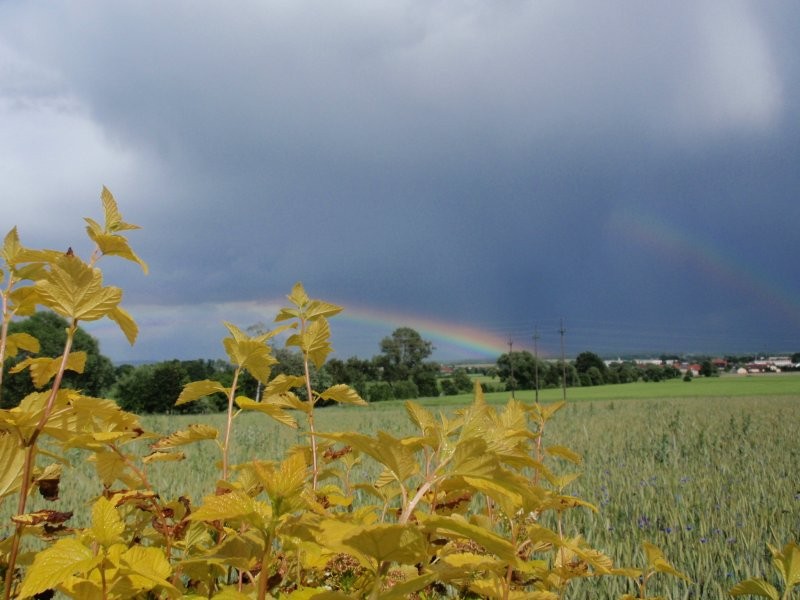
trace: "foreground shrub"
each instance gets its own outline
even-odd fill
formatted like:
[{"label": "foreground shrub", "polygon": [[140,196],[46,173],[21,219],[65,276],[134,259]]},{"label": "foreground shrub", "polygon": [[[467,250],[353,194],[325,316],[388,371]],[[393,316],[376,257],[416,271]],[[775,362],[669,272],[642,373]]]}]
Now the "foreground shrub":
[{"label": "foreground shrub", "polygon": [[[44,307],[68,320],[67,338],[61,358],[26,358],[13,367],[17,373],[27,370],[37,390],[21,398],[17,407],[0,412],[0,501],[17,501],[12,531],[0,543],[5,598],[48,598],[55,592],[74,598],[281,598],[331,600],[347,598],[479,598],[555,600],[566,597],[573,581],[601,576],[628,577],[637,598],[646,598],[648,583],[657,576],[683,577],[653,544],[645,544],[645,566],[616,568],[607,556],[567,530],[571,511],[596,509],[568,492],[582,458],[567,447],[545,444],[545,428],[564,403],[527,405],[513,400],[500,410],[486,405],[480,385],[475,386],[473,403],[452,416],[435,415],[414,402],[406,402],[407,415],[417,432],[401,439],[388,433],[321,432],[315,424],[315,409],[320,403],[365,404],[359,394],[345,384],[314,390],[311,372],[322,367],[331,351],[329,321],[342,307],[309,297],[301,284],[295,285],[271,332],[250,336],[229,322],[223,344],[234,374],[230,383],[207,379],[186,383],[175,402],[179,408],[215,396],[225,398],[226,418],[221,430],[201,422],[164,436],[145,431],[137,416],[106,400],[63,387],[65,371],[82,371],[86,356],[71,349],[79,321],[111,318],[133,344],[137,333],[135,322],[120,306],[122,291],[104,284],[96,261],[105,256],[118,256],[144,265],[122,234],[137,227],[124,222],[109,191],[103,189],[104,226],[88,218],[88,232],[97,248],[87,263],[73,253],[23,248],[14,229],[4,239],[2,357],[37,351],[37,342],[30,334],[6,334],[9,319]],[[237,418],[258,413],[303,432],[305,443],[289,450],[279,461],[257,457],[236,465],[230,460]],[[197,506],[181,490],[154,488],[151,475],[160,463],[184,460],[184,446],[210,443],[219,453],[219,474]],[[94,499],[80,527],[69,527],[73,514],[52,510],[28,511],[28,501],[35,492],[55,503],[63,471],[76,453],[96,467]],[[276,361],[269,341],[282,332],[302,357],[302,375],[270,375]],[[789,590],[797,582],[796,551],[791,545],[775,556]],[[240,382],[249,375],[263,386],[259,400],[242,394]],[[768,584],[747,580],[735,593],[778,593]],[[368,462],[379,465],[377,480],[362,476]]]}]

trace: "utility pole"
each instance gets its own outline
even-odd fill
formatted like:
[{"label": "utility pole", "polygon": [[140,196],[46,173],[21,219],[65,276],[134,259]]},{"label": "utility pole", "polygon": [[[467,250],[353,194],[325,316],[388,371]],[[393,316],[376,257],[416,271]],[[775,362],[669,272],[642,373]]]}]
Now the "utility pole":
[{"label": "utility pole", "polygon": [[509,346],[509,358],[511,378],[511,384],[512,399],[515,399],[515,395],[516,381],[514,375],[513,352],[513,340],[509,340],[508,344]]},{"label": "utility pole", "polygon": [[538,354],[538,341],[539,337],[538,330],[535,326],[534,330],[533,341],[534,341],[535,371],[535,401],[538,405],[539,401],[539,385]]},{"label": "utility pole", "polygon": [[564,325],[563,317],[560,322],[560,328],[559,330],[561,342],[561,351],[562,373],[562,392],[563,400],[567,401],[566,400],[566,389],[567,385],[566,380],[566,366],[564,344],[564,336],[566,332]]}]

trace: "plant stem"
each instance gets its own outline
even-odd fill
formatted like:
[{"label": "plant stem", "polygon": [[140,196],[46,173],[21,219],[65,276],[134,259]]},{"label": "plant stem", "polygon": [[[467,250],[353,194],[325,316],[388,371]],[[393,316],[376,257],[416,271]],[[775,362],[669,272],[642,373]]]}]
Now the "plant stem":
[{"label": "plant stem", "polygon": [[[46,404],[41,417],[30,437],[23,442],[26,449],[18,502],[17,514],[24,514],[26,509],[28,496],[31,488],[32,478],[36,455],[36,443],[46,424],[52,412],[63,378],[77,327],[77,320],[73,320],[72,324],[67,331],[67,337],[60,364],[57,372]],[[19,523],[15,529],[5,580],[4,600],[10,600],[12,584],[24,526]]]},{"label": "plant stem", "polygon": [[223,450],[223,455],[222,478],[224,482],[228,480],[229,461],[230,439],[232,430],[233,414],[233,408],[235,395],[239,376],[241,371],[241,367],[237,367],[234,373],[233,379],[228,397],[228,403],[226,429]]},{"label": "plant stem", "polygon": [[[316,492],[318,485],[318,453],[316,435],[314,420],[314,402],[313,391],[310,378],[310,368],[308,354],[304,349],[303,353],[304,357],[304,375],[309,407],[307,415],[310,435],[310,440],[312,455],[312,490]],[[305,331],[305,323],[302,321],[302,331]]]}]

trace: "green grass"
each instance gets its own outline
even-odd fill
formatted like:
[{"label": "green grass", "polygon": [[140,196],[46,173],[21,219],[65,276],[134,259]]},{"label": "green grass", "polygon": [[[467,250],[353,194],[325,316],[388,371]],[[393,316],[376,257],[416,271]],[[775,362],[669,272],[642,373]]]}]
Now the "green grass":
[{"label": "green grass", "polygon": [[[797,425],[800,421],[800,375],[730,377],[568,389],[569,403],[547,427],[546,444],[565,444],[583,455],[582,476],[568,491],[598,506],[598,513],[583,510],[570,512],[567,534],[580,534],[622,566],[643,565],[642,540],[659,544],[674,565],[689,575],[693,583],[685,584],[659,574],[649,592],[668,598],[723,599],[734,582],[750,576],[772,577],[765,545],[800,539],[800,485],[797,472],[800,447]],[[163,463],[148,470],[157,489],[168,498],[187,491],[195,502],[213,491],[219,472],[219,452],[212,442],[189,446],[187,462]],[[373,435],[379,428],[399,437],[413,432],[401,402],[386,402],[363,407],[332,407],[316,411],[320,431],[356,430]],[[307,442],[302,432],[290,430],[261,415],[249,415],[235,423],[234,463],[256,458],[280,459],[288,446]],[[91,467],[76,456],[76,468],[65,473],[62,494],[66,508],[86,514],[85,502],[100,491]],[[616,598],[629,590],[621,579],[607,578],[582,583],[568,594],[568,598]],[[222,415],[200,416],[156,416],[143,418],[148,429],[166,433],[199,421],[223,427]],[[464,396],[419,400],[433,410],[450,412],[472,398]],[[562,390],[544,390],[541,401],[560,399]],[[364,462],[363,478],[377,477],[376,467]],[[491,402],[507,402],[509,393],[488,395]],[[534,396],[531,391],[516,393],[518,399],[529,401]]]},{"label": "green grass", "polygon": [[[572,401],[680,398],[752,397],[769,396],[800,396],[800,373],[751,375],[725,375],[710,378],[698,377],[687,383],[680,378],[659,382],[640,382],[589,387],[571,387],[566,390],[567,399]],[[443,397],[422,400],[423,404],[436,406],[459,405],[470,401],[471,394]],[[539,390],[540,402],[550,402],[562,399],[563,392],[561,388]],[[506,402],[511,392],[486,393],[487,400],[491,402]],[[515,397],[519,400],[528,402],[534,400],[534,390],[520,390],[515,392]]]}]

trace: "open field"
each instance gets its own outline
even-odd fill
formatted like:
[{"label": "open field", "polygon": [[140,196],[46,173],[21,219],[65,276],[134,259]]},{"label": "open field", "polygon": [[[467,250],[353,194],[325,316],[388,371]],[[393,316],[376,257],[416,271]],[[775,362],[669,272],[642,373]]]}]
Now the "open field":
[{"label": "open field", "polygon": [[[570,401],[548,428],[546,443],[566,445],[584,455],[583,475],[569,490],[598,507],[598,513],[572,511],[568,521],[568,533],[580,533],[621,566],[642,565],[641,541],[650,541],[660,546],[674,565],[692,578],[692,584],[659,577],[649,592],[669,598],[727,598],[727,590],[738,580],[751,576],[772,576],[766,545],[800,539],[800,480],[797,469],[800,447],[797,426],[800,421],[800,376],[734,377],[568,389]],[[213,442],[189,447],[189,458],[185,463],[153,465],[151,478],[165,496],[189,490],[195,501],[214,490],[219,454]],[[371,433],[381,429],[398,436],[413,433],[401,402],[387,402],[364,407],[333,407],[317,411],[318,428],[323,431],[354,430]],[[286,447],[306,441],[303,434],[281,426],[258,414],[237,421],[234,460],[279,458]],[[67,504],[77,505],[99,490],[93,473],[85,465],[65,475],[62,496]],[[205,416],[156,416],[143,418],[146,428],[165,433],[198,421],[223,426],[221,415]],[[616,598],[627,590],[622,581],[607,578],[573,589],[569,598]],[[464,396],[421,400],[428,408],[449,412],[470,399]],[[560,399],[561,390],[544,390],[542,401]],[[508,393],[490,395],[491,401],[506,402]],[[532,392],[517,392],[518,400],[531,400]],[[373,466],[365,462],[367,477],[377,475]]]}]

